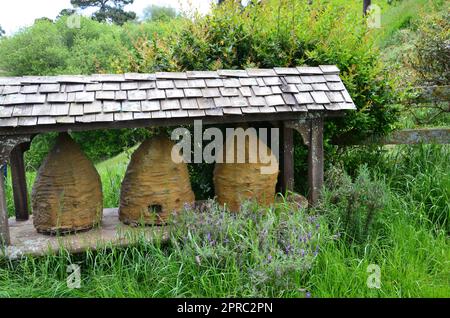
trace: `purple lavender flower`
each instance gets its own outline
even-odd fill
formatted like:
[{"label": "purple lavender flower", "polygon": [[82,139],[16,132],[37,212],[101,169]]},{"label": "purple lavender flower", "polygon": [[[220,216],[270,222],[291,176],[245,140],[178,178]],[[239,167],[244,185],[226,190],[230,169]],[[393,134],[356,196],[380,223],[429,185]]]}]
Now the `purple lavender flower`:
[{"label": "purple lavender flower", "polygon": [[317,256],[319,251],[319,245],[317,245],[315,251],[314,252],[314,256]]},{"label": "purple lavender flower", "polygon": [[271,262],[272,258],[272,256],[270,253],[268,256],[268,262]]},{"label": "purple lavender flower", "polygon": [[291,246],[289,245],[287,245],[285,249],[286,254],[289,254],[290,252]]},{"label": "purple lavender flower", "polygon": [[310,292],[306,292],[305,297],[307,298],[311,298],[311,293]]},{"label": "purple lavender flower", "polygon": [[301,256],[302,257],[306,256],[305,255],[305,250],[303,249],[300,250]]}]

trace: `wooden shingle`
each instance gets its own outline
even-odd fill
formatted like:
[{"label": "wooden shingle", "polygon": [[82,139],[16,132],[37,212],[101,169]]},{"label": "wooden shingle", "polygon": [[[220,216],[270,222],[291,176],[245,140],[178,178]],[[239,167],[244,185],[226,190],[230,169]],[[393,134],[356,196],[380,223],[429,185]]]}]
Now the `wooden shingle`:
[{"label": "wooden shingle", "polygon": [[89,76],[75,76],[71,75],[57,76],[35,76],[0,78],[0,127],[67,125],[102,122],[180,118],[197,118],[212,116],[253,116],[253,114],[272,114],[273,120],[277,120],[277,114],[296,113],[312,111],[328,111],[333,112],[356,108],[339,75],[339,69],[333,65],[323,65],[316,67],[277,67],[273,69],[223,70],[213,71],[163,72],[152,74],[129,73],[125,74],[101,74]]}]

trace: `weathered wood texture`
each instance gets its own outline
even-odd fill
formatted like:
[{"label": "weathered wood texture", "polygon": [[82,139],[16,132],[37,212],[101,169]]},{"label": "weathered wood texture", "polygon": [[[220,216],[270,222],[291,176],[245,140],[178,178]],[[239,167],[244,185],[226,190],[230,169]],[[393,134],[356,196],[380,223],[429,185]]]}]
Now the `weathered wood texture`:
[{"label": "weathered wood texture", "polygon": [[339,76],[339,69],[334,65],[322,65],[315,67],[233,70],[224,70],[200,72],[195,71],[171,73],[141,74],[109,74],[86,76],[64,76],[0,78],[0,127],[5,128],[68,125],[85,123],[116,122],[146,119],[175,118],[203,118],[215,116],[270,114],[275,118],[281,113],[303,113],[312,111],[331,112],[356,108],[349,94]]},{"label": "weathered wood texture", "polygon": [[78,253],[90,250],[131,245],[143,240],[150,241],[156,237],[160,237],[164,240],[168,238],[166,227],[131,227],[123,224],[119,221],[117,208],[103,210],[103,216],[102,226],[87,232],[80,232],[75,235],[57,236],[49,236],[36,232],[33,226],[33,215],[29,220],[22,222],[18,222],[13,218],[9,219],[11,238],[11,245],[0,250],[0,258],[5,257],[11,259],[18,259],[25,255],[37,256],[41,256],[49,254],[56,254],[63,248],[72,253]]},{"label": "weathered wood texture", "polygon": [[287,120],[297,120],[317,117],[319,114],[325,117],[341,117],[345,115],[345,111],[316,111],[312,110],[307,112],[299,112],[295,113],[291,112],[269,113],[217,116],[210,116],[199,118],[166,118],[144,119],[137,119],[109,122],[96,122],[68,124],[43,125],[33,126],[23,126],[12,128],[6,128],[0,127],[0,135],[11,135],[34,134],[50,132],[87,131],[105,129],[146,128],[151,127],[170,127],[184,125],[192,125],[196,119],[201,120],[204,125],[235,123],[258,122],[266,122],[276,120],[284,121]]},{"label": "weathered wood texture", "polygon": [[15,209],[16,221],[23,221],[28,220],[29,216],[28,198],[26,178],[24,160],[24,153],[28,150],[30,146],[30,142],[17,145],[11,152],[10,157],[10,162],[12,182]]},{"label": "weathered wood texture", "polygon": [[288,127],[283,123],[280,138],[281,153],[280,154],[280,166],[279,183],[279,187],[278,191],[284,194],[289,191],[294,191],[294,150],[293,133],[293,129]]},{"label": "weathered wood texture", "polygon": [[22,143],[30,142],[32,137],[28,134],[15,135],[13,134],[7,134],[5,135],[0,135],[0,165],[3,165],[8,163],[11,151],[18,145]]},{"label": "weathered wood texture", "polygon": [[4,178],[3,175],[0,175],[0,245],[9,245],[10,243],[10,236],[8,224],[8,218],[6,202],[4,182]]},{"label": "weathered wood texture", "polygon": [[[0,235],[0,245],[8,245],[10,242],[9,236],[8,219],[8,214],[6,202],[5,190],[4,179],[3,175],[0,175]],[[10,155],[11,151],[18,145],[26,142],[30,142],[32,136],[26,135],[19,136],[0,136],[0,167],[4,166],[8,162]]]},{"label": "weathered wood texture", "polygon": [[323,138],[323,127],[324,117],[316,117],[305,120],[297,121],[289,121],[285,123],[286,127],[292,128],[299,132],[305,144],[308,148],[308,172],[309,202],[312,205],[316,204],[319,198],[323,186],[324,176],[324,161]]},{"label": "weathered wood texture", "polygon": [[310,121],[309,149],[308,156],[308,174],[309,196],[309,200],[312,205],[316,204],[320,196],[320,193],[322,189],[324,180],[324,161],[323,138],[323,118],[316,118],[311,120]]},{"label": "weathered wood texture", "polygon": [[385,145],[418,144],[422,143],[427,144],[450,144],[450,128],[424,128],[422,129],[407,129],[396,131],[387,136],[381,137],[371,137],[364,140],[357,140],[349,136],[340,137],[339,139],[333,140],[333,143],[339,145],[365,145],[374,144]]}]

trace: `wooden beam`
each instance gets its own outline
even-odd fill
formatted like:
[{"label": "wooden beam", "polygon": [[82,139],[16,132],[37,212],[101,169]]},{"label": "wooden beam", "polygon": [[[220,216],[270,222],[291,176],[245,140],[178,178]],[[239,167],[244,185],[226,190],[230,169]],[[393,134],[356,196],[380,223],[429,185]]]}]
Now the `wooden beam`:
[{"label": "wooden beam", "polygon": [[280,139],[280,151],[281,149],[280,158],[280,163],[279,186],[279,191],[283,194],[287,193],[287,191],[294,191],[294,152],[293,133],[293,129],[288,127],[283,123],[281,128]]},{"label": "wooden beam", "polygon": [[[8,222],[8,214],[6,200],[6,194],[5,192],[4,177],[2,173],[0,176],[0,246],[5,245],[10,245],[10,236]],[[1,167],[3,167],[3,165],[0,166]]]},{"label": "wooden beam", "polygon": [[324,161],[323,138],[323,118],[314,118],[309,121],[310,127],[309,141],[308,164],[308,174],[309,196],[309,200],[311,205],[317,204],[323,186],[324,178]]},{"label": "wooden beam", "polygon": [[363,140],[356,139],[351,136],[342,136],[337,139],[333,140],[333,144],[342,145],[364,145],[377,144],[382,145],[421,144],[421,143],[428,144],[450,144],[450,128],[424,128],[420,129],[406,129],[392,132],[389,136],[373,136]]},{"label": "wooden beam", "polygon": [[296,120],[319,117],[341,117],[345,115],[345,111],[338,110],[336,111],[326,111],[290,112],[280,113],[235,115],[219,116],[212,116],[193,118],[173,118],[151,119],[142,119],[126,121],[102,122],[81,123],[69,124],[40,125],[30,126],[21,126],[13,128],[9,127],[0,127],[0,135],[19,135],[26,134],[30,135],[49,132],[86,131],[92,130],[109,129],[137,128],[158,127],[165,127],[185,125],[192,125],[195,120],[202,120],[203,125],[251,122],[270,122],[275,120],[280,121]]},{"label": "wooden beam", "polygon": [[16,221],[24,221],[28,220],[29,216],[28,198],[26,178],[24,160],[24,153],[28,150],[30,146],[30,142],[17,145],[11,152],[10,157],[10,161],[12,182],[13,194],[14,198]]}]

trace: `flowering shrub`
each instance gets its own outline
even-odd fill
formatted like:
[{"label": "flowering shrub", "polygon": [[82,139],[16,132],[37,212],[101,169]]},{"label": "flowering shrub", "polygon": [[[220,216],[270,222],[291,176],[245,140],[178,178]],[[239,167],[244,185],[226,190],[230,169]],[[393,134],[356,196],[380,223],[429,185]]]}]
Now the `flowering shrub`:
[{"label": "flowering shrub", "polygon": [[284,202],[271,208],[262,208],[252,202],[244,203],[240,213],[230,213],[211,200],[196,209],[187,206],[185,211],[173,218],[170,233],[170,245],[186,258],[194,260],[199,268],[218,267],[225,272],[230,267],[239,267],[242,275],[248,278],[256,295],[269,286],[275,290],[289,290],[298,289],[301,285],[300,281],[311,267],[320,250],[321,243],[327,237],[326,226],[322,226],[322,218],[314,215],[308,215],[306,210],[293,203]]},{"label": "flowering shrub", "polygon": [[361,244],[365,244],[372,238],[376,237],[381,215],[388,201],[388,192],[386,184],[382,181],[376,179],[372,179],[366,166],[361,166],[354,180],[341,169],[334,167],[327,172],[326,185],[326,190],[323,191],[323,197],[320,203],[315,209],[316,212],[325,216],[331,226],[333,231],[343,234],[345,239],[351,243]]}]

